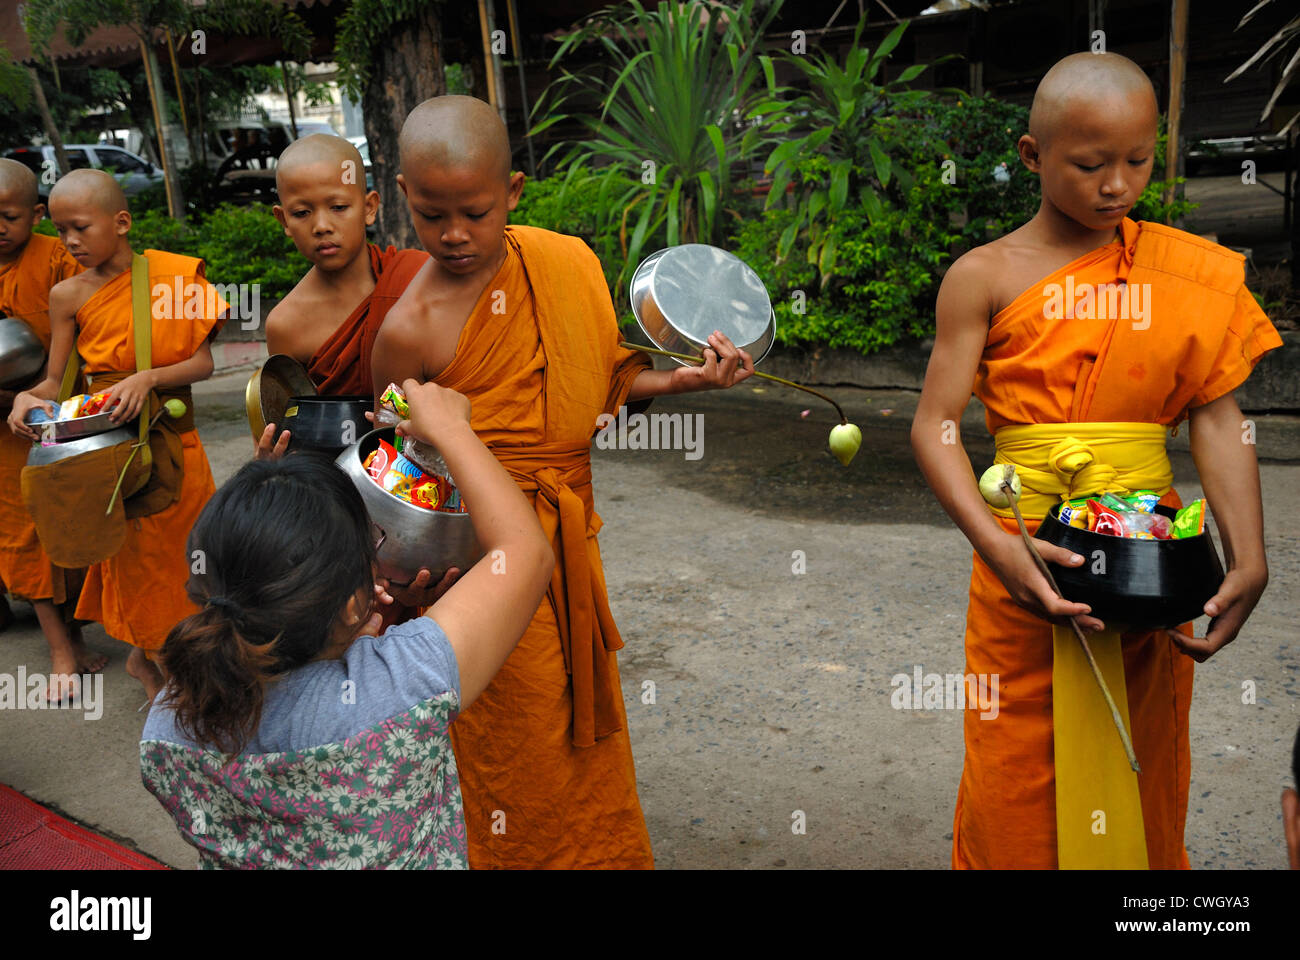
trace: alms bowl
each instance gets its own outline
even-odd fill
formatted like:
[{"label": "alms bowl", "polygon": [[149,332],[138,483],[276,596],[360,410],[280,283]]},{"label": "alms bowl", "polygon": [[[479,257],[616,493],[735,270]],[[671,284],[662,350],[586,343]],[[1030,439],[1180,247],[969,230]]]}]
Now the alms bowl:
[{"label": "alms bowl", "polygon": [[431,584],[435,584],[454,566],[464,573],[483,556],[468,513],[455,513],[426,509],[403,501],[383,489],[369,476],[363,465],[365,459],[378,445],[380,439],[393,443],[394,429],[390,427],[371,431],[343,451],[336,460],[360,492],[371,520],[380,528],[383,538],[378,554],[380,574],[399,586],[407,585],[423,567],[429,569],[432,575]]},{"label": "alms bowl", "polygon": [[11,317],[0,317],[0,389],[20,388],[27,385],[46,367],[46,352],[40,340],[28,324],[22,320]]},{"label": "alms bowl", "polygon": [[748,352],[758,364],[770,350],[775,340],[775,317],[768,292],[755,271],[733,254],[707,244],[685,244],[656,251],[644,260],[635,271],[629,287],[630,303],[636,320],[655,347],[672,352],[701,356],[709,335],[716,330],[726,335],[737,347]]},{"label": "alms bowl", "polygon": [[[1093,615],[1110,626],[1128,630],[1139,630],[1175,627],[1203,615],[1203,605],[1216,593],[1225,576],[1214,542],[1208,531],[1191,538],[1163,540],[1128,539],[1072,527],[1059,520],[1059,503],[1043,520],[1035,536],[1084,556],[1084,564],[1071,568],[1048,564],[1065,599],[1090,605]],[[1158,505],[1156,511],[1172,519],[1177,511]]]},{"label": "alms bowl", "polygon": [[27,466],[40,466],[50,464],[60,460],[119,444],[125,441],[133,441],[138,439],[138,431],[123,427],[68,441],[47,444],[33,443],[28,455]]},{"label": "alms bowl", "polygon": [[373,409],[374,399],[370,396],[328,396],[306,395],[292,397],[279,425],[290,432],[289,451],[309,451],[335,457],[358,438],[372,428],[364,414]]}]

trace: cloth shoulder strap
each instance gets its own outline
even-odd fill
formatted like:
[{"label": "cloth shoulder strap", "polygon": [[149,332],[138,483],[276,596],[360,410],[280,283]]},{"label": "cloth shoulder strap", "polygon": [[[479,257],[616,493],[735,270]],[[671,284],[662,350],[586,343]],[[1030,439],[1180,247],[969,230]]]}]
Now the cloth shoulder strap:
[{"label": "cloth shoulder strap", "polygon": [[[131,268],[132,322],[137,372],[150,369],[152,365],[151,342],[151,315],[149,304],[148,260],[138,253],[133,253]],[[70,397],[80,366],[80,359],[74,342],[62,380],[58,397],[60,403]],[[140,442],[144,443],[148,435],[149,416],[143,414],[140,418]]]}]

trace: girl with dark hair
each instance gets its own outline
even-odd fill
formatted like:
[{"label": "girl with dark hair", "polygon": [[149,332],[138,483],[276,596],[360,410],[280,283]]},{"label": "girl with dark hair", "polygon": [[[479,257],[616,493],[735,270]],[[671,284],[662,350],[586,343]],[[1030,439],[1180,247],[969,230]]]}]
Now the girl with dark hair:
[{"label": "girl with dark hair", "polygon": [[211,498],[188,538],[192,572],[186,592],[201,609],[172,628],[162,652],[168,678],[163,701],[152,709],[141,738],[143,782],[173,817],[184,839],[198,849],[203,868],[462,868],[467,865],[465,826],[449,724],[487,685],[523,634],[550,580],[555,557],[531,506],[503,468],[469,428],[469,400],[454,391],[410,380],[404,385],[412,416],[397,431],[436,445],[457,480],[485,555],[422,616],[377,634],[381,620],[375,601],[392,602],[375,578],[376,539],[360,495],[340,468],[317,457],[299,456],[248,463]]}]

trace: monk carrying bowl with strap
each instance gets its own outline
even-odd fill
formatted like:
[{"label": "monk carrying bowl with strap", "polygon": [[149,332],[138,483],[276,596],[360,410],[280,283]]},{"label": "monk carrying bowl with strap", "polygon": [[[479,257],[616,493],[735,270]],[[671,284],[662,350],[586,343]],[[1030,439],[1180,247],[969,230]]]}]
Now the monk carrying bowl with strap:
[{"label": "monk carrying bowl with strap", "polygon": [[[40,541],[55,566],[81,568],[116,555],[125,541],[127,520],[159,513],[179,499],[183,477],[183,454],[180,433],[194,428],[189,386],[151,392],[147,406],[132,426],[53,446],[35,445],[21,474],[21,494],[35,522]],[[136,253],[131,266],[133,336],[137,370],[94,375],[93,389],[100,392],[136,372],[152,368],[152,333],[147,259]],[[81,364],[75,347],[70,354],[58,397],[60,403],[72,395]],[[166,400],[181,399],[186,409],[179,417],[167,416]]]}]

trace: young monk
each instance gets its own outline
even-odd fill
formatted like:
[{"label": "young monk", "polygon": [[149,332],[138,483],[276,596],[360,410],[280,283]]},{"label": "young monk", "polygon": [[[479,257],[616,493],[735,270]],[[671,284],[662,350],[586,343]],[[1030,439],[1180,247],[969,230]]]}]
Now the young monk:
[{"label": "young monk", "polygon": [[505,226],[522,190],[525,175],[511,172],[508,134],[495,110],[475,98],[450,96],[428,100],[411,112],[400,135],[401,186],[416,229],[431,257],[390,313],[374,344],[373,388],[410,379],[436,382],[471,398],[473,428],[529,497],[557,556],[551,586],[519,645],[487,690],[453,728],[473,867],[652,867],[653,860],[639,800],[615,653],[623,644],[609,609],[596,537],[602,523],[593,506],[589,449],[599,415],[654,395],[733,385],[753,373],[753,360],[724,337],[713,335],[705,366],[653,372],[648,355],[620,349],[616,318],[599,262],[582,240],[534,228]]},{"label": "young monk", "polygon": [[[47,695],[54,702],[76,694],[77,676],[100,671],[107,658],[86,648],[78,625],[67,620],[69,595],[67,572],[53,567],[40,544],[33,521],[20,494],[20,476],[31,448],[30,442],[11,433],[0,433],[0,577],[12,595],[30,601],[51,651],[51,665]],[[39,202],[37,178],[27,166],[14,160],[0,158],[0,314],[26,321],[48,352],[50,345],[49,297],[52,286],[80,272],[81,268],[58,239],[31,232],[45,215],[45,206]],[[7,416],[16,394],[0,389],[0,402]]]},{"label": "young monk", "polygon": [[[380,202],[377,191],[366,191],[363,160],[354,146],[340,137],[316,134],[295,141],[282,152],[276,168],[279,201],[272,211],[294,245],[314,265],[267,317],[267,348],[269,354],[288,354],[304,364],[321,395],[369,395],[371,350],[380,325],[411,279],[429,258],[425,251],[382,249],[366,240],[366,227],[374,223]],[[269,424],[259,444],[259,454],[267,455],[276,427]],[[281,433],[281,452],[287,445],[289,437]]]},{"label": "young monk", "polygon": [[89,392],[108,390],[112,421],[122,424],[148,412],[151,390],[162,400],[180,398],[188,410],[179,420],[163,416],[157,423],[162,432],[159,442],[151,443],[156,468],[147,495],[166,505],[158,512],[128,520],[125,544],[116,555],[89,568],[75,616],[100,622],[109,634],[133,646],[126,671],[140,681],[152,699],[163,678],[149,656],[160,648],[173,625],[197,610],[184,593],[191,563],[184,548],[191,526],[215,489],[210,467],[194,424],[189,385],[210,376],[214,365],[209,344],[222,325],[227,306],[206,283],[202,260],[153,250],[144,251],[149,265],[152,369],[135,371],[131,278],[132,251],[127,238],[132,221],[121,186],[102,170],[72,171],[55,184],[50,195],[50,214],[59,235],[84,272],[58,283],[50,292],[51,349],[46,379],[15,399],[8,423],[15,434],[36,439],[24,419],[39,405],[52,412],[68,357],[74,346],[84,363]]},{"label": "young monk", "polygon": [[[965,714],[965,765],[955,809],[953,867],[1188,867],[1183,841],[1189,782],[1188,714],[1195,660],[1206,659],[1235,639],[1267,584],[1258,467],[1232,392],[1281,340],[1244,285],[1241,255],[1173,228],[1126,218],[1149,180],[1157,132],[1157,102],[1143,70],[1119,55],[1082,53],[1063,58],[1041,81],[1018,149],[1024,165],[1041,179],[1041,206],[1028,224],[961,257],[944,276],[937,302],[937,336],[911,434],[917,460],[935,494],[975,549],[966,632],[967,673],[999,675],[1003,698],[996,721]],[[1103,492],[1157,491],[1166,505],[1179,506],[1164,442],[1168,429],[1190,420],[1191,451],[1222,539],[1228,574],[1203,611],[1211,619],[1207,637],[1192,637],[1190,629],[1118,635],[1092,615],[1087,605],[1058,598],[1036,569],[1009,509],[991,509],[981,498],[969,460],[952,434],[973,389],[985,406],[1001,463],[1015,463],[1023,488],[1020,505],[1031,530],[1059,500]],[[1132,772],[1097,685],[1067,622],[1071,616],[1083,627],[1130,732],[1142,774]],[[1037,550],[1047,562],[1072,567],[1095,562],[1036,539]]]}]

